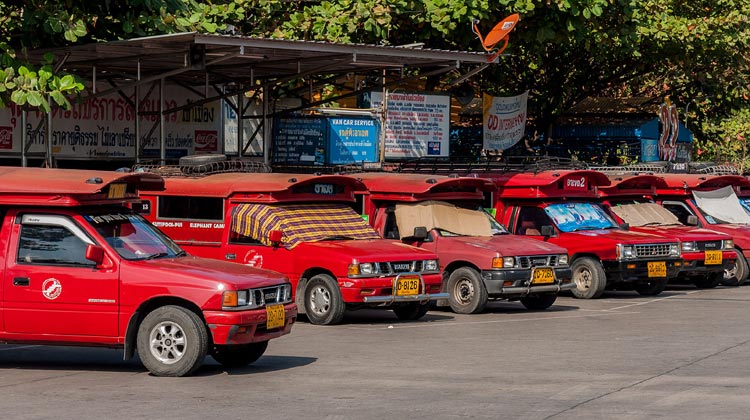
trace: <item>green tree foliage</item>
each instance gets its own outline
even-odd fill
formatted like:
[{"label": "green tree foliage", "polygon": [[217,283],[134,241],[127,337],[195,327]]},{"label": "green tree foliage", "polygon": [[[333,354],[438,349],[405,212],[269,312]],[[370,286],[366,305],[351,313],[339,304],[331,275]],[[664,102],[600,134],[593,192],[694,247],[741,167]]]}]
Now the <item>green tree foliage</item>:
[{"label": "green tree foliage", "polygon": [[48,98],[65,109],[70,106],[68,96],[82,91],[84,86],[72,76],[55,71],[52,54],[45,57],[45,62],[37,68],[27,62],[24,54],[27,50],[84,43],[115,40],[177,32],[196,31],[211,33],[226,28],[226,23],[244,19],[244,0],[203,2],[186,0],[73,1],[28,0],[0,2],[0,87],[0,106],[10,101],[20,105],[27,105],[49,111]]}]

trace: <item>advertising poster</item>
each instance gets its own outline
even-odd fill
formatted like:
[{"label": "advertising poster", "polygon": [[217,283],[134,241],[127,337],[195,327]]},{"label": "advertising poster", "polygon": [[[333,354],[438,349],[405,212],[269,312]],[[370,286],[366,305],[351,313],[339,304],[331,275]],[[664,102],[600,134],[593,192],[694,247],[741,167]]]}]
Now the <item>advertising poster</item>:
[{"label": "advertising poster", "polygon": [[[53,106],[51,136],[47,135],[43,121],[46,115],[36,111],[28,111],[26,127],[21,127],[22,109],[12,103],[6,108],[0,108],[0,153],[20,155],[23,135],[30,141],[29,154],[45,154],[48,136],[52,143],[52,150],[56,158],[89,159],[134,158],[136,142],[134,110],[123,97],[116,95],[90,99],[81,103],[74,103],[68,111]],[[165,121],[165,131],[167,158],[175,158],[192,153],[222,153],[220,106],[219,101],[167,114]],[[143,156],[158,158],[160,154],[159,129],[151,130],[159,121],[159,115],[149,115],[140,117],[140,126]],[[191,102],[185,90],[177,87],[169,87],[166,92],[166,108],[170,109]],[[159,97],[153,94],[151,99],[141,101],[141,112],[159,111]]]},{"label": "advertising poster", "polygon": [[366,162],[377,162],[379,158],[378,147],[380,130],[378,122],[373,118],[328,117],[328,134],[329,144],[328,148],[329,164],[337,165]]},{"label": "advertising poster", "polygon": [[483,97],[483,148],[489,150],[505,150],[511,147],[522,139],[525,131],[527,115],[527,107],[528,91],[520,95],[512,97],[494,97],[485,94]]},{"label": "advertising poster", "polygon": [[[385,159],[400,159],[430,156],[448,156],[449,150],[450,120],[450,96],[432,94],[395,92],[397,93],[388,93],[387,113],[385,133]],[[381,107],[383,99],[382,92],[373,91],[366,94],[370,97],[364,99],[364,103],[373,108]]]}]

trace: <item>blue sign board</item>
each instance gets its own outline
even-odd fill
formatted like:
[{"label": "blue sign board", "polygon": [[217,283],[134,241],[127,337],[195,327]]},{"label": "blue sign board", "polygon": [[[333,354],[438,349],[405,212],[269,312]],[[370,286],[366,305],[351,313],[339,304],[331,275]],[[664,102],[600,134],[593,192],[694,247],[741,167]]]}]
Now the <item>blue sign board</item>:
[{"label": "blue sign board", "polygon": [[325,143],[327,130],[326,119],[321,117],[305,118],[299,117],[295,118],[278,118],[274,119],[273,142],[273,163],[279,163],[299,165],[322,165],[326,162]]},{"label": "blue sign board", "polygon": [[378,150],[379,138],[379,124],[375,119],[369,118],[341,117],[328,117],[328,124],[327,163],[334,165],[367,162],[377,162],[379,158]]},{"label": "blue sign board", "polygon": [[660,160],[659,153],[658,143],[658,139],[641,139],[641,162],[651,162]]}]

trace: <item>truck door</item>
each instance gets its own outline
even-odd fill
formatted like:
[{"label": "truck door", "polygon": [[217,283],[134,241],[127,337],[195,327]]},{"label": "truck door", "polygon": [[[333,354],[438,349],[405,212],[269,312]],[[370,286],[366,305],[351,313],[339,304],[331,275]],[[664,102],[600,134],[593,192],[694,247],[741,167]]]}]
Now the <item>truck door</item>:
[{"label": "truck door", "polygon": [[97,269],[94,263],[85,258],[86,246],[95,242],[71,217],[56,214],[26,213],[17,215],[13,224],[6,269],[3,281],[5,306],[4,317],[6,331],[10,333],[117,337],[118,333],[118,306],[119,278],[117,269]]}]

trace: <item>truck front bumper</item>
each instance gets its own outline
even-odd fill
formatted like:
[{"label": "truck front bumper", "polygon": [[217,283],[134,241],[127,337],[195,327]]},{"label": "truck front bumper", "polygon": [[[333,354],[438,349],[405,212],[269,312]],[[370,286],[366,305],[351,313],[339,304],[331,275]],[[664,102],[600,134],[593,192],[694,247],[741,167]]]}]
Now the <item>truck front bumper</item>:
[{"label": "truck front bumper", "polygon": [[270,340],[290,333],[292,326],[296,321],[297,315],[297,307],[295,303],[284,304],[284,325],[273,329],[267,329],[267,313],[265,308],[240,311],[204,311],[203,314],[213,339],[213,343],[219,345],[232,345],[245,344]]},{"label": "truck front bumper", "polygon": [[[608,283],[627,282],[636,282],[651,281],[661,279],[671,279],[676,278],[682,266],[682,260],[673,258],[670,259],[666,258],[652,261],[640,260],[618,261],[603,261],[603,266],[607,277]],[[648,270],[648,262],[665,262],[667,271],[666,277],[649,277]]]},{"label": "truck front bumper", "polygon": [[[438,273],[427,274],[415,273],[402,273],[394,277],[363,277],[354,279],[348,278],[339,278],[338,280],[344,302],[356,304],[361,303],[385,306],[400,303],[410,303],[414,302],[421,303],[448,298],[448,293],[441,293],[442,283],[442,276]],[[397,281],[403,277],[418,277],[420,282],[419,293],[410,295],[399,295],[396,291]]]},{"label": "truck front bumper", "polygon": [[572,273],[570,267],[553,268],[555,275],[555,282],[551,284],[541,284],[535,285],[531,283],[531,269],[485,270],[481,273],[485,286],[490,297],[516,297],[544,293],[558,293],[562,291],[574,289],[575,285],[571,280]]},{"label": "truck front bumper", "polygon": [[682,278],[698,276],[704,276],[712,274],[722,273],[726,270],[731,270],[734,266],[737,256],[733,250],[731,251],[724,251],[722,257],[722,263],[706,265],[701,253],[699,258],[690,258],[685,255],[681,270],[679,271],[678,278],[682,279]]}]

